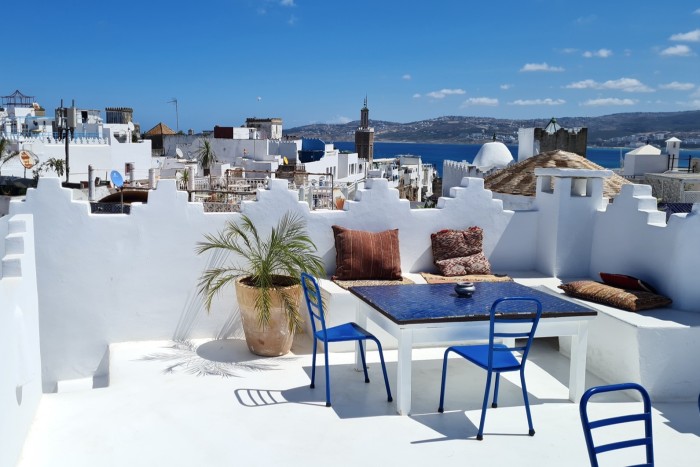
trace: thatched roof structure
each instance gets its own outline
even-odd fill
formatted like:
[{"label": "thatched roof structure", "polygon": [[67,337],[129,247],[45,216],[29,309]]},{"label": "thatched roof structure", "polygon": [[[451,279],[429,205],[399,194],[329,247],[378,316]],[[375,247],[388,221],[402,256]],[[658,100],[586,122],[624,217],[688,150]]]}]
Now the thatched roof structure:
[{"label": "thatched roof structure", "polygon": [[[542,153],[510,166],[486,177],[484,181],[485,188],[494,192],[508,194],[531,196],[535,196],[536,190],[536,183],[535,168],[562,168],[575,169],[608,170],[577,154],[560,150]],[[622,185],[632,183],[617,174],[613,174],[611,177],[604,179],[603,194],[607,197],[612,198],[618,195]]]},{"label": "thatched roof structure", "polygon": [[161,122],[145,133],[145,136],[168,135],[174,135],[177,133],[170,128],[165,124]]}]

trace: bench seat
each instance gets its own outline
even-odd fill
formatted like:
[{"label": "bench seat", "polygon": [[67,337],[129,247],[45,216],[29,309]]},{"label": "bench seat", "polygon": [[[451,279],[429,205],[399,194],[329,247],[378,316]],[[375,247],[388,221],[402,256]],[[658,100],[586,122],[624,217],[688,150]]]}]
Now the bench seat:
[{"label": "bench seat", "polygon": [[[589,325],[587,353],[587,370],[609,383],[636,382],[645,387],[655,401],[662,402],[696,400],[700,391],[700,338],[700,312],[686,311],[666,307],[638,312],[631,312],[604,305],[565,296],[553,283],[555,279],[537,288],[541,290],[559,294],[574,302],[587,306],[598,311],[598,315]],[[559,350],[566,355],[570,355],[570,338],[561,337]]]}]

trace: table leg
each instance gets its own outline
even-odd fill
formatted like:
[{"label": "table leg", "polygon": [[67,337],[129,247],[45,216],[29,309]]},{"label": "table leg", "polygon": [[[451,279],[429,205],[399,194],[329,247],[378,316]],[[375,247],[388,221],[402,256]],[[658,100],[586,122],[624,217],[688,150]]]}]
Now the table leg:
[{"label": "table leg", "polygon": [[397,410],[400,415],[410,415],[412,394],[411,392],[412,372],[412,344],[413,338],[411,329],[402,329],[399,334],[398,343],[397,381]]},{"label": "table leg", "polygon": [[[366,329],[367,327],[367,322],[366,305],[362,301],[358,299],[357,302],[355,322],[360,326]],[[360,352],[359,341],[356,341],[355,346],[355,371],[363,371],[362,362]]]},{"label": "table leg", "polygon": [[578,333],[572,336],[571,343],[570,366],[569,389],[569,399],[574,402],[579,402],[585,390],[586,361],[588,330],[588,322],[581,322],[578,327]]}]

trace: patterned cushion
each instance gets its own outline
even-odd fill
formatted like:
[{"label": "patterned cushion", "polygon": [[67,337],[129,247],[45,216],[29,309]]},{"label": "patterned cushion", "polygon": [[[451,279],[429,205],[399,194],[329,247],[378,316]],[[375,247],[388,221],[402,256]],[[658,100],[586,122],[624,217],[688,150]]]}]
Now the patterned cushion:
[{"label": "patterned cushion", "polygon": [[399,246],[398,229],[384,231],[375,233],[373,232],[353,230],[334,225],[332,227],[335,237],[336,259],[336,272],[332,280],[358,280],[365,279],[388,280],[398,280],[402,279]]},{"label": "patterned cushion", "polygon": [[635,290],[625,290],[601,283],[593,281],[575,281],[558,286],[568,295],[579,298],[630,311],[638,311],[655,308],[665,307],[671,304],[672,300],[666,297],[645,291]]},{"label": "patterned cushion", "polygon": [[641,290],[653,293],[657,292],[652,286],[638,278],[631,276],[620,274],[614,274],[601,272],[600,276],[603,282],[608,285],[629,290]]},{"label": "patterned cushion", "polygon": [[467,256],[455,258],[450,258],[437,261],[435,262],[443,276],[458,276],[470,274],[491,274],[490,264],[488,260],[482,252],[481,252]]},{"label": "patterned cushion", "polygon": [[483,241],[482,242],[483,233],[482,229],[478,227],[471,227],[465,231],[447,229],[431,234],[431,241],[433,256],[435,262],[451,258],[464,257],[476,254],[482,251]]}]

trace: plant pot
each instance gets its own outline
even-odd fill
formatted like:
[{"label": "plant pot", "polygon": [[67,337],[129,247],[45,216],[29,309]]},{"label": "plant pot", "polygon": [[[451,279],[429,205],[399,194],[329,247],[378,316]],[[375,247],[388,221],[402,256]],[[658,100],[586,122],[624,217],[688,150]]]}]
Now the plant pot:
[{"label": "plant pot", "polygon": [[255,306],[256,300],[260,292],[258,288],[241,283],[242,278],[238,278],[234,283],[241,315],[246,342],[250,351],[256,355],[268,357],[284,355],[290,351],[293,342],[294,332],[290,331],[286,313],[279,290],[283,290],[292,297],[298,310],[301,299],[301,284],[276,288],[271,291],[272,302],[270,320],[264,328],[259,324],[258,317],[259,313]]}]

